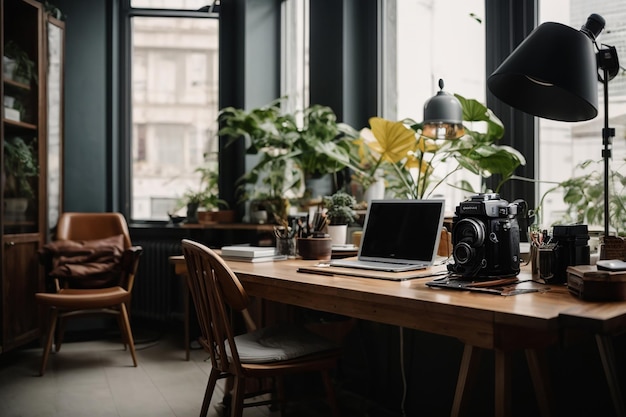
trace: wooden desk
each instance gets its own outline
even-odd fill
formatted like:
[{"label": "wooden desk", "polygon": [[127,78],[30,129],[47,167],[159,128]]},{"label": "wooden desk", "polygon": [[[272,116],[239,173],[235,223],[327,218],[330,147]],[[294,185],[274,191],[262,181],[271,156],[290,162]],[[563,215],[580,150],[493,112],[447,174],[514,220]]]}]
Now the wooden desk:
[{"label": "wooden desk", "polygon": [[[229,265],[239,278],[250,295],[273,301],[419,330],[460,339],[465,345],[451,416],[459,415],[467,396],[467,390],[480,348],[495,350],[495,416],[510,416],[511,396],[510,365],[512,351],[522,349],[526,351],[530,371],[542,415],[551,415],[549,385],[541,349],[558,342],[562,331],[568,326],[584,326],[592,331],[602,330],[606,336],[626,329],[626,302],[606,303],[583,302],[570,295],[565,287],[555,287],[545,293],[530,293],[507,297],[462,291],[430,289],[425,284],[430,278],[417,279],[400,282],[339,276],[329,276],[298,273],[296,268],[306,265],[313,266],[317,261],[294,260],[259,264],[228,261]],[[178,274],[187,274],[183,257],[173,257],[172,261]],[[615,404],[620,401],[618,384],[607,375]],[[521,279],[529,276],[525,271],[520,274]]]}]

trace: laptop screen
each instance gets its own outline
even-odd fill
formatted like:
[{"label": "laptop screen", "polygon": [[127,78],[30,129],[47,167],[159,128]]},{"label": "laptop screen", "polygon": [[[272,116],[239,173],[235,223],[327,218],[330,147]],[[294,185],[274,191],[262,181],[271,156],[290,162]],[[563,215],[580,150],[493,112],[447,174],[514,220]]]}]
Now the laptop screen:
[{"label": "laptop screen", "polygon": [[369,205],[364,225],[363,235],[358,256],[362,260],[410,263],[415,261],[424,262],[431,262],[435,259],[444,217],[444,200],[372,200]]}]

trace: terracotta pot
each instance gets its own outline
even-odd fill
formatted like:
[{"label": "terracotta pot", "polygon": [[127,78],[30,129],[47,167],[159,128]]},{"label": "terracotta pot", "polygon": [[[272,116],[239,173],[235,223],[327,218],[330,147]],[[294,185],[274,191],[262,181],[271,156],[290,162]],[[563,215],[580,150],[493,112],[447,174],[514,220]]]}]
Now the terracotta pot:
[{"label": "terracotta pot", "polygon": [[297,250],[299,255],[306,260],[314,260],[327,261],[331,259],[332,251],[332,238],[297,238]]},{"label": "terracotta pot", "polygon": [[218,223],[233,223],[235,220],[235,211],[233,210],[219,210],[213,212],[213,221],[214,221]]},{"label": "terracotta pot", "polygon": [[214,223],[216,222],[213,217],[213,211],[198,211],[198,222],[201,224],[209,224]]}]

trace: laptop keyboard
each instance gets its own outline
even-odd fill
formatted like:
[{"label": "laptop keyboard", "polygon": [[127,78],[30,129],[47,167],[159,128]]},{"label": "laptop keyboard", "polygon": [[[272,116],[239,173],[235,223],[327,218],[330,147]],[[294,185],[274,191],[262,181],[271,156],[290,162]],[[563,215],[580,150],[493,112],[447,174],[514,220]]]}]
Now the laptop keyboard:
[{"label": "laptop keyboard", "polygon": [[413,264],[403,264],[387,262],[356,260],[332,260],[330,265],[333,266],[349,267],[384,271],[406,271],[423,269],[428,267],[428,264],[423,263]]}]

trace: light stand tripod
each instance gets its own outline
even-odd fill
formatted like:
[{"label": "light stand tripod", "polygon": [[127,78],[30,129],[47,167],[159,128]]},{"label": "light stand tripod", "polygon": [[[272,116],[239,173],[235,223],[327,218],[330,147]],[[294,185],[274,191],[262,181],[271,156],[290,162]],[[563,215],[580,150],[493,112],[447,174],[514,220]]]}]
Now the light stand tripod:
[{"label": "light stand tripod", "polygon": [[596,54],[598,69],[602,70],[602,74],[599,78],[603,85],[604,111],[604,126],[602,130],[603,146],[602,155],[604,163],[604,237],[609,236],[609,226],[610,222],[609,211],[610,202],[609,193],[610,171],[609,164],[612,153],[612,139],[615,135],[615,129],[609,127],[609,116],[608,112],[609,108],[608,86],[608,82],[616,76],[620,68],[616,48],[608,45],[605,49],[600,49]]}]

